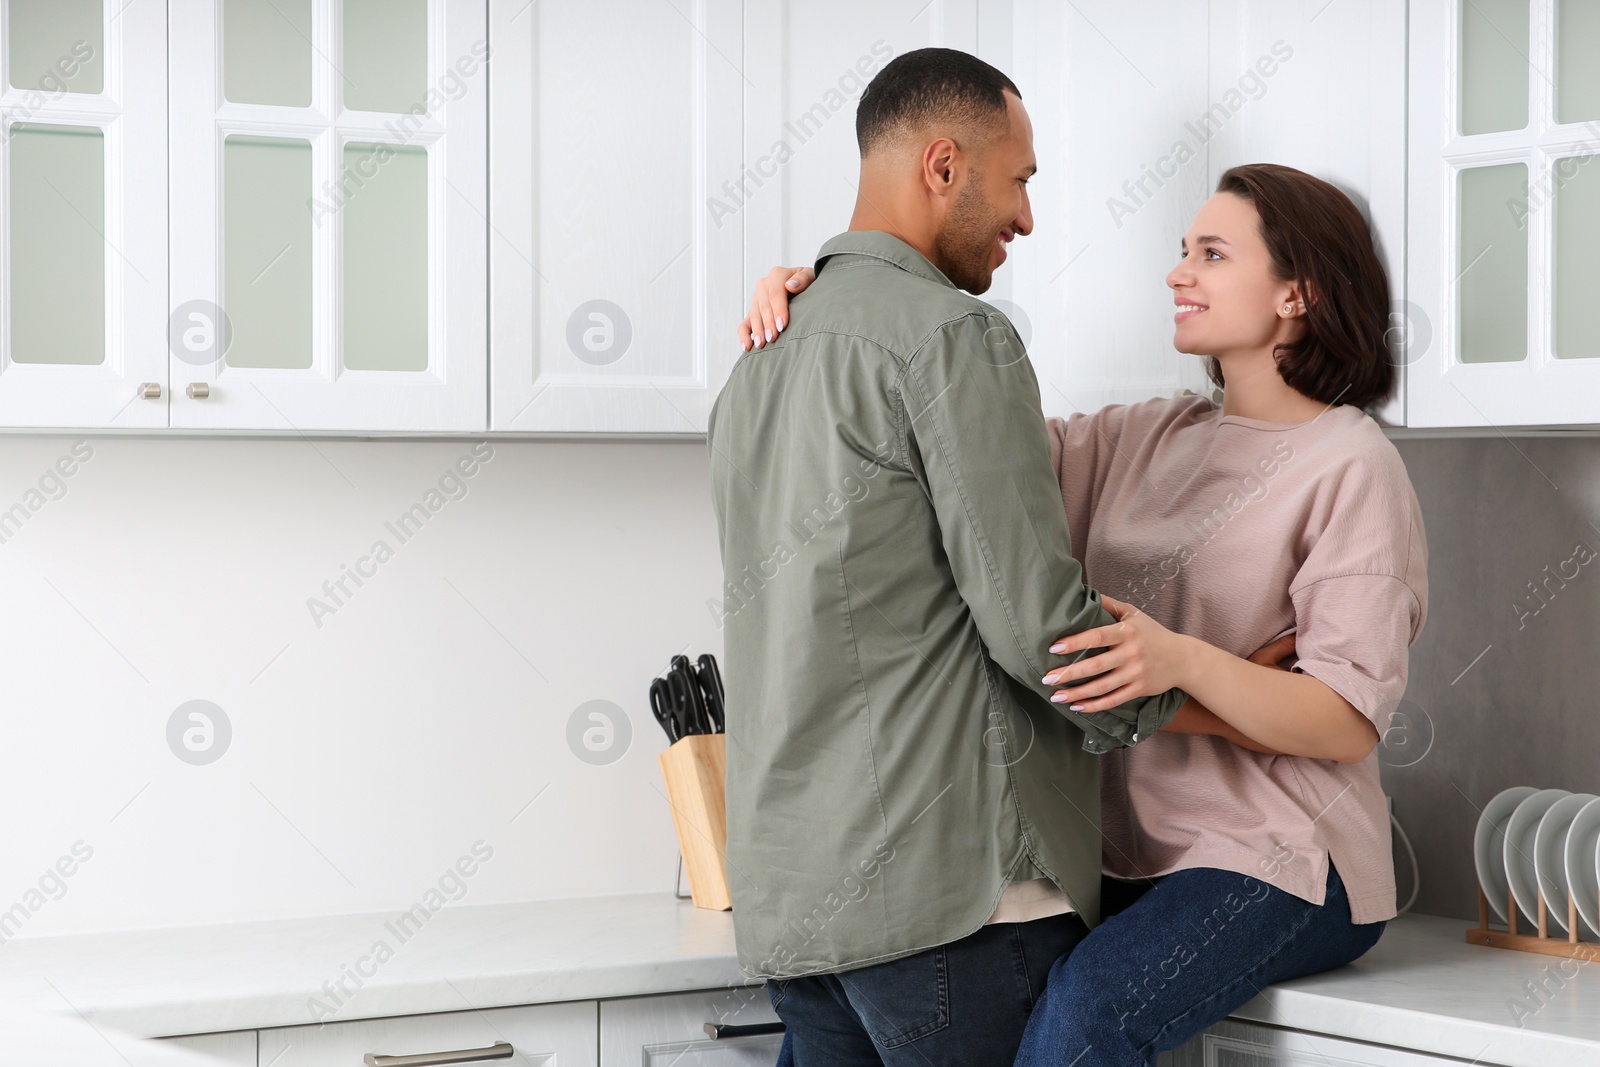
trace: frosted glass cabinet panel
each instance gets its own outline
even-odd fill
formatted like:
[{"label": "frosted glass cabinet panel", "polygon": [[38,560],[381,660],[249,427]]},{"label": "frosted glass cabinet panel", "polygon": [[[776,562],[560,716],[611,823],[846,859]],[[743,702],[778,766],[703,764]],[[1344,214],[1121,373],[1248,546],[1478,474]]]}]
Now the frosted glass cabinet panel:
[{"label": "frosted glass cabinet panel", "polygon": [[165,9],[161,4],[130,5],[113,12],[97,0],[0,0],[0,325],[0,427],[165,427],[166,396],[154,388],[165,383],[167,249]]},{"label": "frosted glass cabinet panel", "polygon": [[106,15],[102,0],[6,0],[6,22],[8,83],[16,89],[37,89],[53,93],[99,94],[103,91],[104,22]]},{"label": "frosted glass cabinet panel", "polygon": [[423,99],[426,90],[428,23],[427,0],[344,0],[343,23],[344,61],[342,71],[346,106],[352,109],[401,113]]},{"label": "frosted glass cabinet panel", "polygon": [[98,128],[19,124],[11,128],[7,259],[20,268],[10,272],[10,357],[18,363],[101,364],[105,358],[105,279],[106,269],[104,136]]},{"label": "frosted glass cabinet panel", "polygon": [[223,82],[225,99],[232,102],[306,107],[312,102],[313,0],[223,0]]},{"label": "frosted glass cabinet panel", "polygon": [[1464,428],[1495,432],[1510,426],[1600,426],[1600,335],[1591,312],[1600,275],[1593,252],[1600,237],[1600,162],[1595,149],[1600,126],[1600,77],[1593,58],[1600,45],[1600,4],[1568,0],[1412,0],[1409,7],[1407,294],[1409,326],[1422,341],[1412,344],[1406,368],[1406,425],[1421,428]]},{"label": "frosted glass cabinet panel", "polygon": [[1466,135],[1520,129],[1528,125],[1528,86],[1529,0],[1471,0],[1461,5],[1461,30],[1460,39],[1462,76],[1459,81],[1461,106],[1460,131]]},{"label": "frosted glass cabinet panel", "polygon": [[1527,358],[1528,236],[1506,205],[1527,201],[1527,167],[1521,163],[1464,169],[1460,173],[1459,214],[1460,228],[1457,251],[1460,321],[1460,359],[1466,363],[1510,362]]},{"label": "frosted glass cabinet panel", "polygon": [[1600,63],[1595,60],[1600,54],[1600,5],[1591,0],[1560,0],[1557,7],[1555,29],[1557,40],[1556,71],[1556,122],[1564,124],[1600,120]]},{"label": "frosted glass cabinet panel", "polygon": [[370,174],[360,186],[360,196],[350,196],[344,212],[344,364],[350,369],[424,371],[428,363],[428,154],[419,147],[350,143],[345,146],[345,173],[354,176]]},{"label": "frosted glass cabinet panel", "polygon": [[223,148],[223,188],[224,302],[231,328],[223,356],[230,367],[309,368],[312,364],[312,224],[306,206],[312,191],[312,149],[310,141],[240,135],[226,137]]},{"label": "frosted glass cabinet panel", "polygon": [[192,349],[175,344],[171,366],[174,426],[281,430],[475,431],[485,426],[486,147],[487,41],[482,5],[410,0],[172,0],[172,307],[214,325]]},{"label": "frosted glass cabinet panel", "polygon": [[1595,294],[1600,291],[1600,263],[1595,256],[1600,247],[1600,156],[1581,156],[1558,160],[1554,171],[1560,180],[1555,197],[1555,357],[1565,359],[1600,359],[1600,320],[1595,313]]}]

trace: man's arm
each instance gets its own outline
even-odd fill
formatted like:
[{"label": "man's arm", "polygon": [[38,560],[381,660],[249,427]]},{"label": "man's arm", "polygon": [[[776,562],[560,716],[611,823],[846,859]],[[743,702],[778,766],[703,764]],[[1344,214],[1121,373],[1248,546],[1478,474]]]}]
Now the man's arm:
[{"label": "man's arm", "polygon": [[[1012,677],[1047,701],[1053,690],[1041,677],[1062,660],[1047,651],[1056,636],[1114,622],[1101,606],[1098,595],[1083,584],[1081,567],[1071,554],[1070,536],[1050,455],[1035,375],[1020,340],[1002,315],[969,315],[943,325],[914,354],[901,382],[908,454],[930,494],[956,584],[992,657]],[[1170,722],[1186,695],[1172,689],[1091,717],[1059,709],[1090,736],[1084,747],[1097,751],[1133,743]]]}]

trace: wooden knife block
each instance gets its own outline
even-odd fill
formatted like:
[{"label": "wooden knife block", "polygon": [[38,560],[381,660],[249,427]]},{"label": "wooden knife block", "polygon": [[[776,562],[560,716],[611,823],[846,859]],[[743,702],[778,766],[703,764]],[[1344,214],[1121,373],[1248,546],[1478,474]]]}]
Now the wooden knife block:
[{"label": "wooden knife block", "polygon": [[725,791],[726,769],[726,734],[695,734],[681,738],[658,756],[694,905],[711,910],[730,910],[732,906],[726,870],[726,810]]}]

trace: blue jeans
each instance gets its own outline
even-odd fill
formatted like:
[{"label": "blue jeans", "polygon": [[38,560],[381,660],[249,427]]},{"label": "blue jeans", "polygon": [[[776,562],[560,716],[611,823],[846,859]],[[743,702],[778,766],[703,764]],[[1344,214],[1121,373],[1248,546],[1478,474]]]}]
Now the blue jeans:
[{"label": "blue jeans", "polygon": [[1386,923],[1352,924],[1344,885],[1330,862],[1324,906],[1316,906],[1253,877],[1211,868],[1183,870],[1140,884],[1104,879],[1103,922],[1072,952],[1055,961],[1045,994],[1031,1018],[1014,1067],[1137,1067],[1155,1063],[1158,1052],[1177,1048],[1248,1001],[1269,984],[1334,968],[1359,958],[1376,943]]},{"label": "blue jeans", "polygon": [[958,941],[897,960],[833,974],[769,980],[766,986],[773,1008],[788,1027],[778,1064],[796,1067],[967,1067],[1011,1063],[1031,1013],[1042,994],[1053,963],[1087,936],[1086,926],[1070,913],[1027,922],[991,924]]}]

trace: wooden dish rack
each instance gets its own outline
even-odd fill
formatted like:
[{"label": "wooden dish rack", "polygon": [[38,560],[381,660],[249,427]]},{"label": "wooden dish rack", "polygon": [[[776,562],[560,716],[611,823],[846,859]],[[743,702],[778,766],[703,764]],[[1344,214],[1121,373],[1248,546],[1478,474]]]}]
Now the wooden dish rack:
[{"label": "wooden dish rack", "polygon": [[1507,893],[1508,928],[1504,930],[1490,928],[1489,922],[1489,901],[1480,885],[1478,896],[1479,906],[1479,925],[1466,931],[1466,939],[1469,944],[1585,960],[1600,958],[1600,944],[1580,940],[1578,936],[1579,922],[1575,897],[1569,890],[1566,905],[1568,934],[1565,939],[1550,936],[1548,925],[1548,907],[1542,891],[1538,895],[1537,934],[1523,934],[1518,931],[1518,906],[1513,893]]}]

